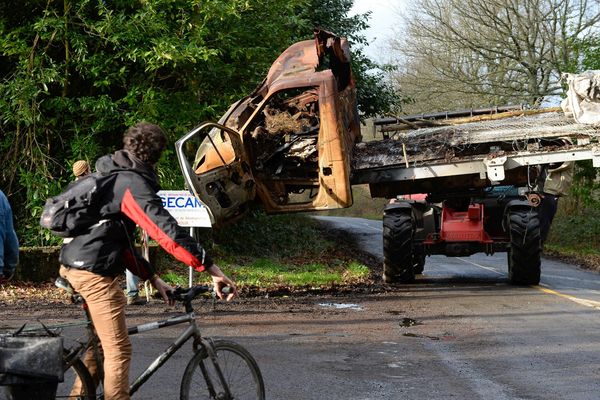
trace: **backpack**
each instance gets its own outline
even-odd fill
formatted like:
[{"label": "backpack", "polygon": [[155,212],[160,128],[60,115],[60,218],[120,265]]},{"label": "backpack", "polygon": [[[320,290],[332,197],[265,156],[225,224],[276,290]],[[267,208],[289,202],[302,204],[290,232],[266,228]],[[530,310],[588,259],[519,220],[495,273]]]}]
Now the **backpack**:
[{"label": "backpack", "polygon": [[101,213],[101,209],[104,204],[103,198],[107,191],[112,189],[114,180],[118,174],[101,175],[97,172],[84,176],[69,184],[63,192],[56,196],[47,199],[40,220],[40,225],[60,237],[64,238],[77,236],[87,232],[94,225],[107,217]]}]

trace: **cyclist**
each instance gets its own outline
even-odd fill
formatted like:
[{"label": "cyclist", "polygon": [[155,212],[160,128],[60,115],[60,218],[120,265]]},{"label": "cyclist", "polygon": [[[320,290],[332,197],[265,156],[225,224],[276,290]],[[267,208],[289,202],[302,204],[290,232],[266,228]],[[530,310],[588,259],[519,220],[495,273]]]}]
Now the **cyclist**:
[{"label": "cyclist", "polygon": [[137,253],[133,246],[133,233],[137,224],[164,248],[176,258],[199,271],[205,271],[211,274],[218,298],[223,298],[222,287],[231,286],[227,301],[237,296],[236,286],[218,267],[197,241],[190,237],[187,233],[164,208],[158,194],[159,186],[154,167],[166,146],[166,136],[159,126],[144,121],[128,129],[123,138],[123,149],[99,159],[96,163],[96,170],[102,174],[117,174],[106,194],[102,214],[107,218],[100,221],[86,233],[75,237],[61,249],[60,257],[61,267],[60,273],[85,299],[104,352],[104,399],[117,400],[129,399],[129,369],[131,358],[131,346],[127,331],[124,312],[126,300],[116,277],[124,272],[125,267],[140,278],[149,280],[166,301],[172,304],[167,295],[172,288],[154,273],[152,266]]}]

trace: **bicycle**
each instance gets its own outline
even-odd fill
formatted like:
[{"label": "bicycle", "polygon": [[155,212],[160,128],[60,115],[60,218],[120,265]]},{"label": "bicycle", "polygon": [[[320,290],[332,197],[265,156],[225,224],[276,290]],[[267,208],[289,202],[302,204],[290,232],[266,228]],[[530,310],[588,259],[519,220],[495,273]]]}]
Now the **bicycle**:
[{"label": "bicycle", "polygon": [[[190,339],[193,339],[193,355],[185,369],[180,388],[180,400],[187,400],[193,398],[220,400],[265,399],[265,391],[263,379],[257,363],[250,353],[239,344],[228,340],[206,338],[202,336],[196,323],[192,300],[198,296],[210,291],[209,286],[197,286],[187,289],[177,288],[171,295],[174,300],[183,304],[186,312],[168,319],[144,324],[128,328],[129,335],[181,324],[186,322],[190,325],[138,376],[130,386],[130,395],[134,394],[158,369]],[[70,292],[73,302],[82,305],[86,319],[87,340],[65,350],[63,360],[65,379],[58,387],[56,399],[77,399],[88,400],[103,399],[101,387],[97,388],[97,383],[102,383],[102,354],[85,301],[70,285],[64,278],[58,278],[55,285]],[[99,373],[93,378],[81,359],[87,350],[93,353]],[[81,382],[75,386],[76,381]]]}]

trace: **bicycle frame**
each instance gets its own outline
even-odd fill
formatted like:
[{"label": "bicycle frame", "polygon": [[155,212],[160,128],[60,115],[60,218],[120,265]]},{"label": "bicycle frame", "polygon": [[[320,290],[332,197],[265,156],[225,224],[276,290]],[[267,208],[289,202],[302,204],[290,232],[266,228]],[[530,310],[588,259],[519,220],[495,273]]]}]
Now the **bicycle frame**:
[{"label": "bicycle frame", "polygon": [[[201,336],[195,320],[195,316],[192,312],[184,315],[179,316],[160,321],[148,323],[128,328],[129,335],[132,335],[153,330],[189,322],[190,326],[176,338],[172,344],[166,349],[149,365],[147,369],[140,374],[130,386],[130,395],[132,395],[176,352],[192,337],[203,342],[205,341]],[[210,349],[210,345],[205,347]]]},{"label": "bicycle frame", "polygon": [[[188,322],[190,326],[175,339],[173,343],[158,356],[135,380],[130,386],[129,393],[131,397],[157,370],[191,338],[194,338],[194,351],[198,350],[198,344],[205,349],[212,362],[218,377],[227,396],[231,397],[230,391],[220,367],[210,339],[203,338],[196,323],[195,314],[193,312],[164,320],[144,324],[128,328],[128,334],[133,335]],[[104,372],[102,366],[102,357],[99,351],[98,338],[93,330],[92,320],[88,320],[89,338],[88,342],[71,351],[67,357],[69,361],[77,358],[87,350],[92,349],[94,352],[94,357],[98,366],[99,380],[103,380]],[[206,374],[205,379],[211,393],[214,395],[215,391],[212,383]],[[86,309],[86,317],[90,317]]]}]

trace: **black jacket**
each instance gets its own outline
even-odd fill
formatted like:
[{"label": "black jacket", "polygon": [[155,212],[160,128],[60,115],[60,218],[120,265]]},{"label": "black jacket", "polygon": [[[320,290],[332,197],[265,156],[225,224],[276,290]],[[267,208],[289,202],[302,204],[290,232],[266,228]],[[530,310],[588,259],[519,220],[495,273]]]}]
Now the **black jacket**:
[{"label": "black jacket", "polygon": [[106,218],[90,229],[89,233],[77,236],[63,246],[59,259],[61,264],[75,268],[84,269],[103,276],[115,276],[123,272],[126,268],[142,279],[147,279],[154,273],[153,268],[135,251],[133,236],[136,225],[147,232],[162,247],[180,261],[201,271],[211,266],[213,262],[197,241],[190,237],[188,231],[178,226],[176,220],[165,210],[157,193],[160,188],[157,177],[152,168],[124,149],[113,154],[102,157],[96,162],[96,170],[104,175],[116,174],[116,178],[112,181],[112,186],[102,191],[104,205],[100,213]]}]

